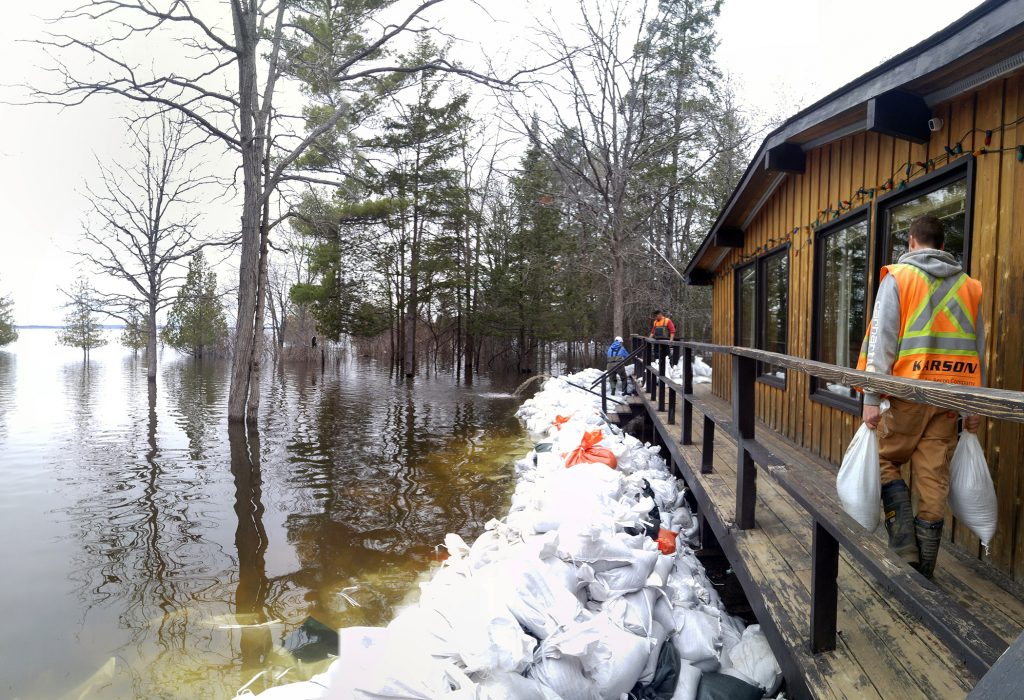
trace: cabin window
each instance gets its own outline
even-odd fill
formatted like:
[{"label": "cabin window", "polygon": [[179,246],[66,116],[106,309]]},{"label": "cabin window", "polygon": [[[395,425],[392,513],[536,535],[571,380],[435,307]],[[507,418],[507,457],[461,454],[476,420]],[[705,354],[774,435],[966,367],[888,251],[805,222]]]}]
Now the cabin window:
[{"label": "cabin window", "polygon": [[877,268],[897,261],[908,249],[908,234],[911,221],[918,216],[933,214],[943,222],[945,231],[945,250],[949,252],[968,270],[970,240],[970,221],[971,193],[973,177],[973,157],[966,157],[959,162],[937,171],[915,183],[907,189],[890,194],[879,202],[879,219],[882,223]]},{"label": "cabin window", "polygon": [[755,316],[756,304],[756,266],[751,264],[737,270],[737,276],[736,335],[736,346],[755,348],[755,338],[756,320]]},{"label": "cabin window", "polygon": [[[789,266],[788,247],[778,252],[763,258],[759,261],[759,272],[761,279],[758,287],[761,292],[759,307],[760,314],[758,322],[758,348],[783,355],[787,353],[789,276]],[[784,382],[786,377],[785,368],[765,364],[760,368],[764,378]]]},{"label": "cabin window", "polygon": [[[816,248],[816,282],[814,331],[812,335],[812,348],[814,359],[843,367],[856,367],[866,326],[866,305],[868,249],[868,218],[862,214],[819,231]],[[813,379],[812,392],[830,403],[837,399],[840,407],[857,410],[858,394],[846,385]]]}]

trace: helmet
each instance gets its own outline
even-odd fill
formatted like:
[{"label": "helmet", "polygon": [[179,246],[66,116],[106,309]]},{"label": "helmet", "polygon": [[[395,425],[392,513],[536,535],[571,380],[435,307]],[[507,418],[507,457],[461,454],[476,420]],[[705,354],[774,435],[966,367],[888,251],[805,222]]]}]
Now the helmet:
[{"label": "helmet", "polygon": [[623,342],[623,338],[621,336],[617,336],[613,339],[617,342]]}]

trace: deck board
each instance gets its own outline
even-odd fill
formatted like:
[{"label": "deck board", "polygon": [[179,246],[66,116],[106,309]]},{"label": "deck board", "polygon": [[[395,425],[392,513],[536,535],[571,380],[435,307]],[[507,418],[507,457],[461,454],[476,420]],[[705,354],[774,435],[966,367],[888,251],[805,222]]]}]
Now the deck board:
[{"label": "deck board", "polygon": [[[812,655],[808,648],[811,570],[811,517],[772,479],[760,472],[757,484],[756,528],[745,531],[732,530],[735,544],[773,619],[782,622],[778,628],[806,670],[807,687],[815,697],[860,698],[963,698],[977,680],[935,635],[921,625],[844,551],[840,552],[838,634],[836,651]],[[946,551],[940,556],[938,584],[985,621],[1003,638],[1010,642],[1024,630],[1024,601],[1001,583],[984,578],[977,567]],[[713,474],[694,474],[710,498],[720,522],[734,523],[736,458],[734,441],[722,431],[716,431]],[[678,445],[679,451],[690,465],[700,465],[701,411],[694,407],[693,445]],[[794,446],[775,441],[774,436],[762,422],[757,425],[758,438],[770,448],[791,452]],[[703,400],[718,403],[713,410],[729,410],[726,402],[704,395]],[[667,411],[657,414],[660,421],[667,426]],[[671,430],[678,437],[678,420]],[[675,414],[681,419],[681,406]]]}]

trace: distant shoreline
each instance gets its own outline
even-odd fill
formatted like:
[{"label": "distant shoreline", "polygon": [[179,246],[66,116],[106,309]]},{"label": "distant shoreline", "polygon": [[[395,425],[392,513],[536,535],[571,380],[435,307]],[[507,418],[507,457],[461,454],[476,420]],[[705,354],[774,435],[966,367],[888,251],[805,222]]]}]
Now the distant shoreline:
[{"label": "distant shoreline", "polygon": [[[58,325],[15,325],[14,327],[18,330],[44,329],[57,330],[63,330],[66,326]],[[122,330],[126,327],[122,325],[99,324],[98,327],[104,330]]]}]

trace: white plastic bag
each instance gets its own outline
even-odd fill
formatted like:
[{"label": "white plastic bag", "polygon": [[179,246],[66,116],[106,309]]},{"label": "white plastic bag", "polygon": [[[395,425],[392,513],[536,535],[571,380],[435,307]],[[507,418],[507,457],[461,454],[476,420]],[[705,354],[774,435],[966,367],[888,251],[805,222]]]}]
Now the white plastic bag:
[{"label": "white plastic bag", "polygon": [[997,498],[982,448],[975,433],[964,431],[961,435],[950,465],[950,484],[949,503],[955,517],[966,525],[982,542],[986,549],[995,533],[997,522]]},{"label": "white plastic bag", "polygon": [[845,511],[867,530],[872,531],[878,526],[880,512],[880,466],[877,435],[866,424],[862,424],[848,447],[836,480],[838,495]]}]

